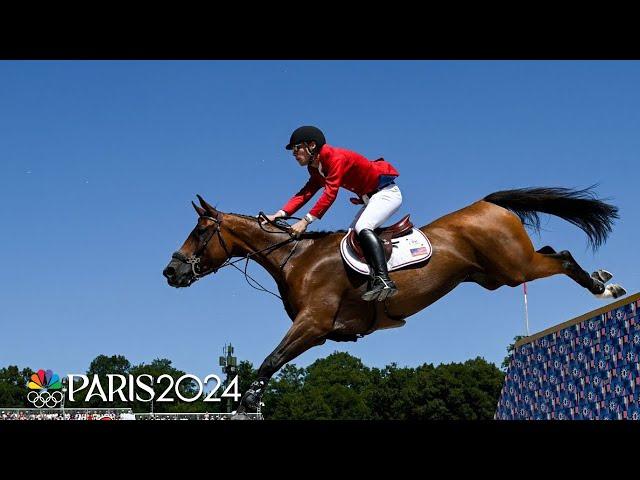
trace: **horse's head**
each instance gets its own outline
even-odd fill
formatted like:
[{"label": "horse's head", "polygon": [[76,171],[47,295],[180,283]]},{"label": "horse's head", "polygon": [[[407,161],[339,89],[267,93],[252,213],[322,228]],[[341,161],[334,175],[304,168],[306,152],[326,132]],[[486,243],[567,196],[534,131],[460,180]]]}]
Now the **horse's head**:
[{"label": "horse's head", "polygon": [[172,259],[163,271],[169,285],[175,287],[187,287],[200,278],[218,270],[230,257],[232,245],[230,239],[226,239],[221,229],[223,214],[210,205],[201,197],[197,194],[201,207],[192,202],[193,206],[198,214],[198,221],[195,227],[191,232],[180,249],[172,254]]}]

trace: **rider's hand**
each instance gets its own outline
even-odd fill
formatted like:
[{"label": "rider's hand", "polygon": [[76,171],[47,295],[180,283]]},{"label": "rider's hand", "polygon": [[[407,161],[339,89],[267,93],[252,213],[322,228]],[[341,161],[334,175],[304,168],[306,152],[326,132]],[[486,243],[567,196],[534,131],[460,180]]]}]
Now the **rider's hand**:
[{"label": "rider's hand", "polygon": [[[278,218],[286,216],[286,213],[281,210],[271,215],[266,215],[266,217],[269,221],[273,222],[274,221]],[[262,222],[262,224],[266,224],[267,223],[264,219]]]},{"label": "rider's hand", "polygon": [[364,201],[358,197],[352,197],[349,199],[351,203],[357,205],[364,204]]},{"label": "rider's hand", "polygon": [[308,223],[304,218],[296,223],[291,227],[291,232],[296,239],[299,235],[306,231],[307,225],[308,227]]}]

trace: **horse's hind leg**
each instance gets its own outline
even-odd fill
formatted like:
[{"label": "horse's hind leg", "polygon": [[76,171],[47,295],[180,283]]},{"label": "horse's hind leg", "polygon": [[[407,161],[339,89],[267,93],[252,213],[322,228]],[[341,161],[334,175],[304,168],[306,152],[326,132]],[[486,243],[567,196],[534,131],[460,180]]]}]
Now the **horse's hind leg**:
[{"label": "horse's hind leg", "polygon": [[[592,272],[591,277],[592,277],[604,283],[606,283],[614,276],[609,272],[600,268],[599,270]],[[556,255],[558,253],[550,246],[545,246],[535,252],[542,254],[549,255]],[[564,252],[568,253],[568,259],[573,261],[578,268],[580,268],[568,251],[564,251],[560,259],[565,257]]]},{"label": "horse's hind leg", "polygon": [[561,273],[565,274],[599,298],[616,298],[627,293],[620,285],[609,285],[605,286],[605,282],[613,276],[605,270],[599,270],[590,274],[583,269],[579,265],[568,251],[562,251],[558,253],[539,253],[542,251],[548,252],[551,247],[545,247],[537,252],[535,252],[526,274],[526,279],[529,281]]},{"label": "horse's hind leg", "polygon": [[[490,290],[494,290],[508,284],[511,286],[515,286],[520,284],[525,280],[520,274],[512,275],[515,269],[511,269],[507,275],[502,275],[500,279],[496,276],[480,272],[474,272],[468,275],[464,282],[473,282],[478,284],[484,288]],[[556,254],[556,252],[551,246],[545,246],[536,251],[536,253],[545,255]],[[563,272],[555,272],[548,275],[556,273],[565,273]],[[539,279],[543,277],[535,277]]]}]

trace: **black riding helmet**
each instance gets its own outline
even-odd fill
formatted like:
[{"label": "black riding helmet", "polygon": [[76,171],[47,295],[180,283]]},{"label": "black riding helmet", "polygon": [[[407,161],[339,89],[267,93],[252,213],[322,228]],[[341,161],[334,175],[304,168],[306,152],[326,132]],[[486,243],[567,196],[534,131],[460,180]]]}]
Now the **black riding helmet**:
[{"label": "black riding helmet", "polygon": [[295,130],[291,135],[289,143],[284,147],[288,150],[292,150],[294,145],[305,142],[315,141],[318,150],[327,142],[322,131],[316,127],[312,126],[301,126]]}]

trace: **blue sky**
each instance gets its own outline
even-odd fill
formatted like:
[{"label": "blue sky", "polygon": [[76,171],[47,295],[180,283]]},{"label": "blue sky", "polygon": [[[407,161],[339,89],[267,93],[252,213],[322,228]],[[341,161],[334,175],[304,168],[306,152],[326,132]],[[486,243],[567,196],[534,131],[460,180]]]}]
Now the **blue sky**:
[{"label": "blue sky", "polygon": [[[291,325],[278,299],[250,288],[237,270],[227,268],[187,289],[171,289],[160,273],[197,220],[190,204],[197,192],[224,211],[252,214],[276,211],[305,182],[307,174],[283,148],[294,128],[307,123],[322,127],[330,144],[353,149],[372,159],[383,156],[399,169],[404,203],[395,220],[408,212],[420,226],[498,190],[530,186],[585,187],[599,181],[598,193],[619,207],[621,217],[607,243],[593,255],[581,230],[554,217],[542,216],[542,236],[532,235],[534,245],[568,249],[585,269],[607,268],[631,294],[640,290],[640,275],[635,254],[640,223],[636,195],[640,144],[640,63],[607,61],[193,61],[0,61],[0,213],[3,274],[0,278],[0,364],[50,368],[61,375],[83,372],[97,354],[122,354],[135,364],[166,356],[177,368],[202,376],[219,372],[217,361],[224,343],[232,341],[239,357],[259,365]],[[355,343],[325,343],[293,361],[302,367],[337,350],[350,352],[371,366],[456,362],[480,356],[499,365],[512,338],[524,330],[522,286],[489,292],[474,284],[464,284],[412,318],[402,328],[378,332]],[[528,284],[530,329],[534,333],[606,304],[562,275]],[[324,230],[346,228],[357,210],[343,190],[329,212],[311,228]],[[255,263],[249,270],[264,285],[275,288],[273,280]]]}]

